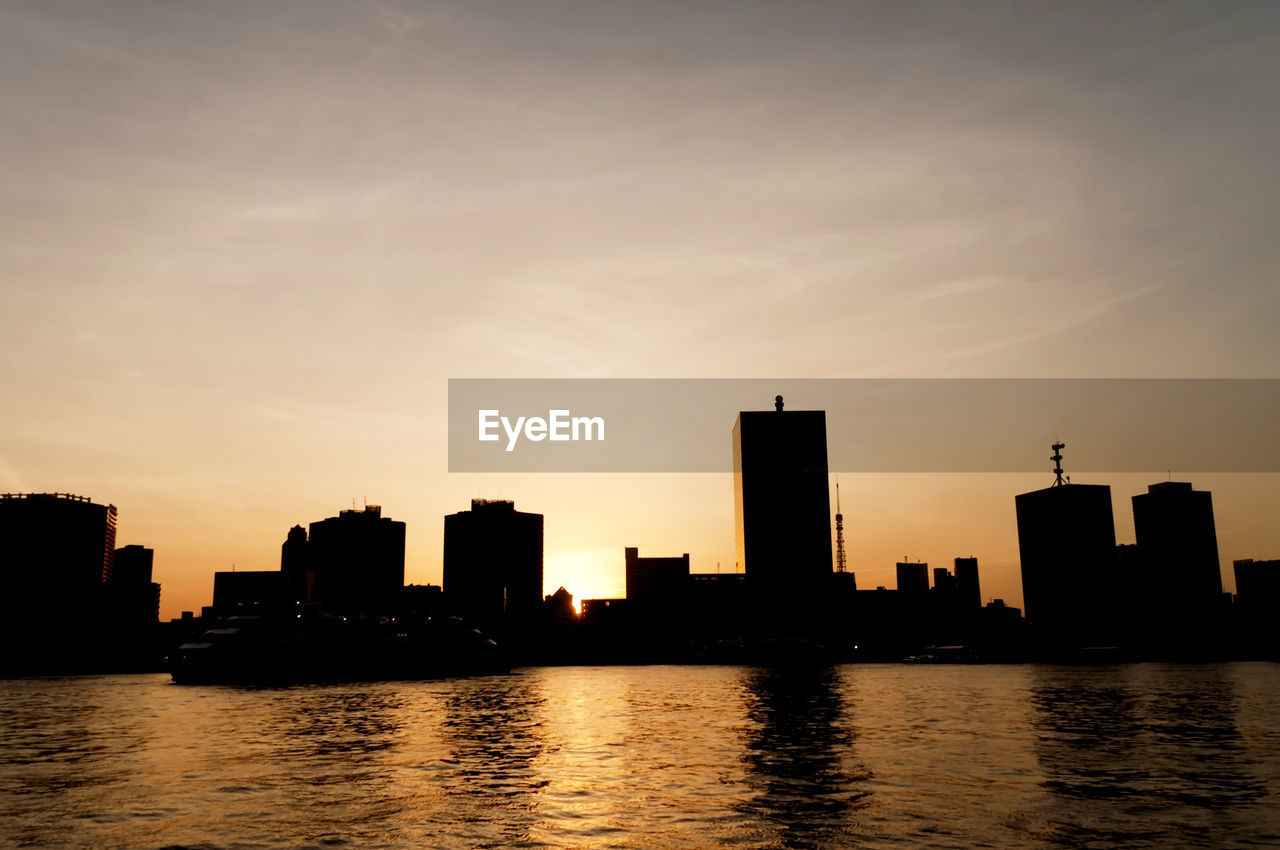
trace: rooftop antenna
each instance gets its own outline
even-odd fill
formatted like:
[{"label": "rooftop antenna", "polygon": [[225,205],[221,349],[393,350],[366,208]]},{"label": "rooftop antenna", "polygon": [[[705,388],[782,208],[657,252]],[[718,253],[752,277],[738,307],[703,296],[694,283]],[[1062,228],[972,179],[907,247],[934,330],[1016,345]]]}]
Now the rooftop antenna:
[{"label": "rooftop antenna", "polygon": [[775,398],[775,412],[783,412],[783,396],[777,395]]},{"label": "rooftop antenna", "polygon": [[847,564],[843,528],[843,517],[840,505],[838,476],[836,482],[837,508],[835,517],[836,529],[836,567],[838,573],[845,573]]},{"label": "rooftop antenna", "polygon": [[1063,479],[1063,470],[1061,464],[1062,459],[1061,449],[1065,448],[1065,444],[1061,442],[1055,442],[1052,446],[1054,453],[1050,459],[1056,462],[1054,470],[1056,478],[1052,486],[1055,487],[1069,483]]}]

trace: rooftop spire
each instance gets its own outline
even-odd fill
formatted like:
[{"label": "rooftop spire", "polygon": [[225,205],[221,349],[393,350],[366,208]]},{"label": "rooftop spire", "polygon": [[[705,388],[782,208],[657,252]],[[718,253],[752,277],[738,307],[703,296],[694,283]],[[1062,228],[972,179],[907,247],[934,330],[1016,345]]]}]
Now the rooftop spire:
[{"label": "rooftop spire", "polygon": [[1065,448],[1065,443],[1057,442],[1052,445],[1054,452],[1050,459],[1056,462],[1054,470],[1056,477],[1055,481],[1052,486],[1061,486],[1065,484],[1063,477],[1063,470],[1061,464],[1062,459],[1061,449]]}]

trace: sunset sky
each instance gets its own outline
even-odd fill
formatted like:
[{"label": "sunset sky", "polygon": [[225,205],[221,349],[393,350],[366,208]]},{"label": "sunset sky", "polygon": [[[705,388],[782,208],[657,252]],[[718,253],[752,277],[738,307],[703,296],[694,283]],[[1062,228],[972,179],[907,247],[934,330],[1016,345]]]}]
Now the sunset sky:
[{"label": "sunset sky", "polygon": [[[694,571],[733,570],[733,480],[727,475],[449,474],[445,439],[448,378],[1280,377],[1280,3],[59,2],[0,3],[0,492],[75,492],[120,507],[120,542],[155,547],[163,618],[210,604],[214,570],[275,568],[288,527],[364,501],[408,524],[406,580],[440,582],[443,516],[492,497],[546,515],[546,592],[562,584],[579,597],[621,595],[624,546],[648,555],[690,553]],[[985,595],[1020,604],[1013,494],[1048,484],[1044,475],[841,475],[851,569],[861,587],[893,586],[893,566],[903,556],[950,566],[951,558],[976,554]],[[1232,558],[1280,556],[1280,475],[1076,473],[1112,485],[1121,542],[1132,541],[1129,497],[1170,474],[1213,490],[1227,587]],[[736,410],[725,410],[725,453]]]}]

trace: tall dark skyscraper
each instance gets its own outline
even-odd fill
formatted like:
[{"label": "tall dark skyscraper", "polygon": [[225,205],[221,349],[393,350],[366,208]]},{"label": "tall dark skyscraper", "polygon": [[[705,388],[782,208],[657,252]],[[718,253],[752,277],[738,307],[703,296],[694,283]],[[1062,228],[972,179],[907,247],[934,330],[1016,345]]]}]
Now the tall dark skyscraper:
[{"label": "tall dark skyscraper", "polygon": [[978,562],[977,557],[957,557],[954,561],[954,570],[957,594],[962,604],[968,608],[981,608],[982,602],[979,579]]},{"label": "tall dark skyscraper", "polygon": [[[12,588],[49,588],[64,593],[99,585],[111,579],[116,547],[117,510],[115,506],[95,504],[86,497],[56,493],[0,495],[0,573]],[[46,606],[52,600],[31,598],[21,604]]]},{"label": "tall dark skyscraper", "polygon": [[444,520],[444,561],[443,588],[450,604],[465,615],[482,624],[496,624],[506,617],[532,612],[543,601],[543,515],[516,511],[513,501],[474,499],[470,510],[446,516]]},{"label": "tall dark skyscraper", "polygon": [[117,583],[134,585],[151,583],[153,574],[154,556],[154,550],[140,545],[129,545],[115,550],[112,580]]},{"label": "tall dark skyscraper", "polygon": [[153,624],[159,621],[160,585],[152,581],[154,560],[154,550],[140,545],[129,545],[116,550],[115,554],[110,598],[117,615],[131,623]]},{"label": "tall dark skyscraper", "polygon": [[804,603],[826,592],[832,572],[831,520],[825,418],[825,411],[784,411],[781,395],[777,398],[774,411],[740,412],[732,432],[737,556],[754,591],[784,604]]},{"label": "tall dark skyscraper", "polygon": [[1233,562],[1236,585],[1236,631],[1247,643],[1247,651],[1252,655],[1274,661],[1280,660],[1280,575],[1280,560],[1241,559]]},{"label": "tall dark skyscraper", "polygon": [[1059,466],[1054,486],[1015,497],[1025,612],[1040,638],[1065,649],[1119,640],[1116,593],[1120,583],[1115,551],[1114,517],[1109,486],[1065,483]]},{"label": "tall dark skyscraper", "polygon": [[1177,618],[1209,611],[1217,605],[1222,591],[1221,575],[1211,492],[1194,490],[1188,482],[1161,482],[1149,485],[1147,493],[1132,496],[1132,504],[1136,539],[1145,573],[1139,585],[1150,609],[1161,619]]},{"label": "tall dark skyscraper", "polygon": [[95,503],[84,497],[56,493],[0,495],[0,646],[0,669],[42,671],[110,668],[113,664],[126,667],[144,658],[157,621],[160,586],[151,580],[153,550],[138,545],[116,549],[117,508]]},{"label": "tall dark skyscraper", "polygon": [[913,563],[904,561],[896,564],[896,570],[897,590],[908,593],[926,593],[929,589],[928,564],[920,562]]},{"label": "tall dark skyscraper", "polygon": [[281,571],[285,576],[285,582],[294,603],[311,601],[314,587],[314,572],[309,561],[310,553],[307,532],[301,525],[296,525],[289,530],[286,540],[281,546]]},{"label": "tall dark skyscraper", "polygon": [[390,611],[404,584],[405,524],[382,516],[380,506],[368,505],[362,510],[341,510],[338,516],[311,523],[309,539],[306,549],[308,565],[314,576],[312,600],[346,613],[374,615]]}]

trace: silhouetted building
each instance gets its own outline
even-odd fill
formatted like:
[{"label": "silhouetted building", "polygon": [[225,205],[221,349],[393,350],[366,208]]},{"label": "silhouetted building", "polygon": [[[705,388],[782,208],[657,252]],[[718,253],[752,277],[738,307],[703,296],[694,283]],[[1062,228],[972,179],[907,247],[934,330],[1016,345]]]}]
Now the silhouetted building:
[{"label": "silhouetted building", "polygon": [[154,550],[140,545],[133,544],[115,550],[112,580],[117,583],[134,585],[151,583],[152,579],[154,560]]},{"label": "silhouetted building", "polygon": [[634,603],[647,606],[658,605],[669,607],[681,603],[687,592],[689,581],[689,555],[686,553],[679,557],[639,557],[637,548],[629,547],[624,550],[625,562],[626,598]]},{"label": "silhouetted building", "polygon": [[921,563],[900,562],[896,564],[897,584],[897,590],[906,593],[925,593],[929,590],[928,563]]},{"label": "silhouetted building", "polygon": [[1073,650],[1085,646],[1113,643],[1118,640],[1117,579],[1114,520],[1109,486],[1066,483],[1015,496],[1024,602],[1028,620],[1047,649]]},{"label": "silhouetted building", "polygon": [[281,546],[281,572],[285,574],[287,584],[295,602],[310,602],[313,595],[314,587],[314,574],[309,561],[309,546],[307,532],[301,525],[296,525],[289,530],[286,540]]},{"label": "silhouetted building", "polygon": [[1280,560],[1264,560],[1242,559],[1233,562],[1236,586],[1236,635],[1244,657],[1268,658],[1273,661],[1280,661]]},{"label": "silhouetted building", "polygon": [[1280,560],[1266,560],[1240,559],[1233,562],[1237,602],[1243,612],[1280,619]]},{"label": "silhouetted building", "polygon": [[945,568],[940,567],[933,570],[934,581],[933,584],[933,591],[937,594],[944,597],[953,598],[957,596],[957,591],[956,578],[950,571]]},{"label": "silhouetted building", "polygon": [[695,632],[707,638],[723,638],[729,636],[740,636],[747,630],[751,609],[747,579],[744,573],[691,573],[689,577],[688,606],[690,621]]},{"label": "silhouetted building", "polygon": [[155,669],[159,662],[157,636],[160,586],[152,581],[153,550],[136,544],[116,549],[117,508],[94,503],[85,497],[54,493],[50,494],[9,494],[0,496],[0,647],[0,669],[34,671],[98,671]]},{"label": "silhouetted building", "polygon": [[444,552],[443,575],[444,592],[458,611],[480,623],[492,624],[503,618],[533,612],[543,600],[543,539],[544,519],[543,515],[516,511],[513,501],[473,499],[469,511],[446,516],[444,520]]},{"label": "silhouetted building", "polygon": [[1141,596],[1152,616],[1178,629],[1186,629],[1186,618],[1206,615],[1218,606],[1222,585],[1211,492],[1194,490],[1188,482],[1161,482],[1148,486],[1148,493],[1132,496],[1135,533],[1145,574],[1140,578]]},{"label": "silhouetted building", "polygon": [[5,594],[13,599],[23,598],[22,605],[42,605],[51,600],[23,597],[23,591],[38,588],[56,589],[61,592],[92,587],[110,580],[114,562],[117,520],[116,506],[95,504],[86,497],[58,493],[0,494],[0,573],[15,595]]},{"label": "silhouetted building", "polygon": [[285,573],[278,571],[218,571],[214,576],[213,609],[217,617],[260,615],[279,615],[291,612],[295,607]]},{"label": "silhouetted building", "polygon": [[134,627],[143,627],[159,621],[160,585],[153,581],[154,550],[140,545],[129,545],[115,550],[112,579],[109,583],[112,614],[124,624]]},{"label": "silhouetted building", "polygon": [[110,602],[107,585],[113,573],[117,516],[115,506],[95,504],[87,498],[62,493],[0,494],[0,647],[0,669],[41,671],[100,668],[107,659],[103,633]]},{"label": "silhouetted building", "polygon": [[968,608],[982,608],[978,566],[978,559],[974,557],[963,558],[958,556],[954,561],[956,592],[962,605]]},{"label": "silhouetted building", "polygon": [[573,604],[574,596],[565,587],[561,586],[552,594],[547,595],[544,599],[544,607],[553,617],[562,619],[577,620],[577,614]]},{"label": "silhouetted building", "polygon": [[618,598],[597,598],[595,599],[583,599],[581,605],[581,617],[584,622],[598,622],[616,612],[626,609],[626,600]]},{"label": "silhouetted building", "polygon": [[311,600],[344,613],[370,616],[392,611],[404,584],[405,524],[382,516],[380,506],[368,505],[362,510],[341,510],[338,516],[311,523],[306,551],[307,567],[314,577]]},{"label": "silhouetted building", "polygon": [[1020,609],[1006,605],[1005,601],[999,597],[986,604],[983,610],[994,619],[996,619],[1007,624],[1015,624],[1022,619],[1022,613]]},{"label": "silhouetted building", "polygon": [[780,608],[806,608],[820,600],[827,589],[832,571],[832,548],[825,420],[825,411],[784,411],[781,395],[773,412],[740,412],[732,431],[737,555],[753,591]]}]

